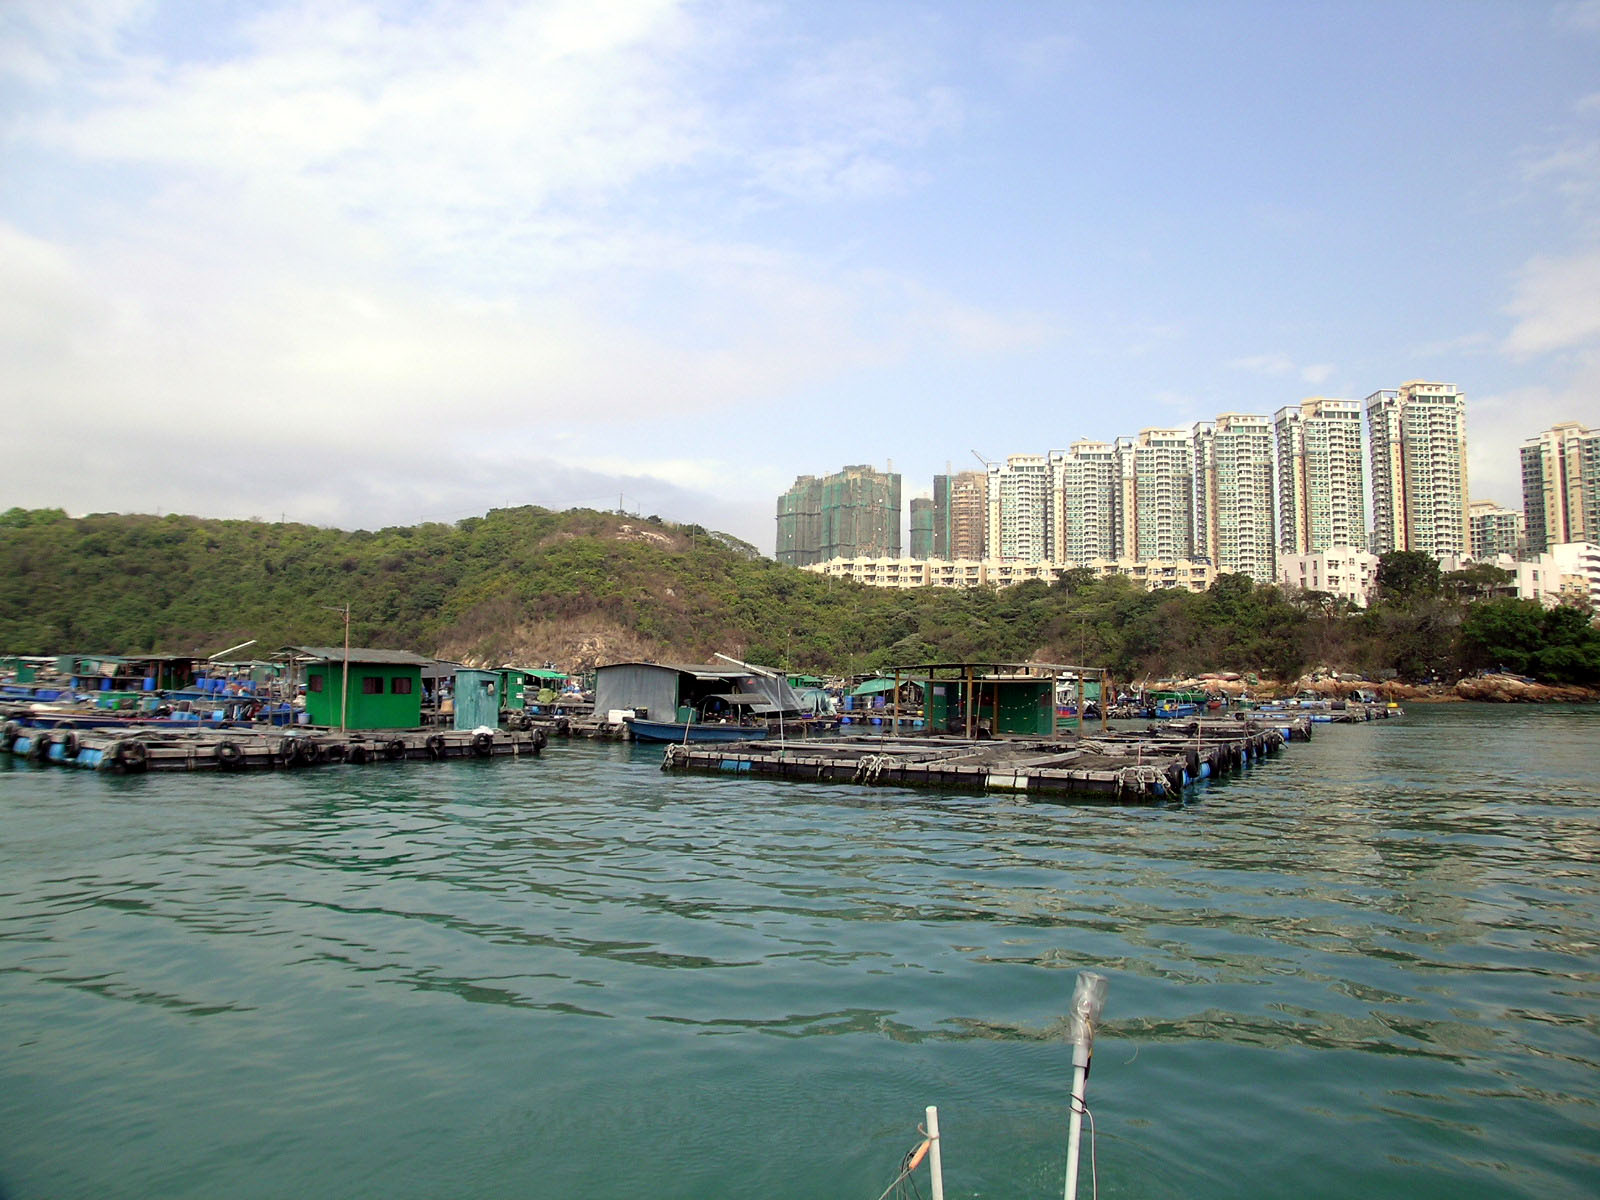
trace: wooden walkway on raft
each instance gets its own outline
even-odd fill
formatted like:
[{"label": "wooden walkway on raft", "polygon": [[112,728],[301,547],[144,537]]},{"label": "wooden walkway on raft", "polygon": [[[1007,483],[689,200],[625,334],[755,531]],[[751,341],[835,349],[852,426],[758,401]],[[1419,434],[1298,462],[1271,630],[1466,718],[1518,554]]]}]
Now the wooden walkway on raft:
[{"label": "wooden walkway on raft", "polygon": [[863,736],[785,743],[774,740],[726,744],[668,744],[661,769],[757,775],[798,780],[816,780],[914,788],[1004,792],[1115,803],[1172,801],[1198,780],[1240,770],[1283,748],[1290,740],[1309,740],[1312,722],[1304,716],[1286,720],[1194,720],[1064,739],[1025,739],[971,740],[941,737],[897,738]]},{"label": "wooden walkway on raft", "polygon": [[379,730],[347,731],[285,728],[181,730],[152,727],[65,729],[20,728],[7,724],[0,749],[33,763],[128,774],[159,770],[235,770],[310,767],[341,763],[360,765],[470,758],[537,757],[549,739],[541,728],[530,731]]}]

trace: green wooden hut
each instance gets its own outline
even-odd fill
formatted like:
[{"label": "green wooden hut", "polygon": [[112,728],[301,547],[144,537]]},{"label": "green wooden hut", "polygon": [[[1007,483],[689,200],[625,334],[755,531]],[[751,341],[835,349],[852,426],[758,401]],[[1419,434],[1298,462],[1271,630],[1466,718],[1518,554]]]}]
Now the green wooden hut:
[{"label": "green wooden hut", "polygon": [[[422,668],[432,661],[407,651],[364,648],[287,646],[280,654],[304,674],[306,710],[311,725],[363,730],[414,728],[421,726]],[[347,669],[349,682],[348,699],[343,689]]]},{"label": "green wooden hut", "polygon": [[499,728],[504,671],[461,668],[455,672],[453,691],[453,727],[457,730],[473,730],[480,727]]},{"label": "green wooden hut", "polygon": [[1071,673],[1076,679],[1088,674],[1101,677],[1102,670],[1033,662],[1017,663],[979,663],[923,664],[891,668],[891,696],[897,695],[903,682],[913,681],[921,685],[927,730],[968,736],[1013,736],[1051,737],[1056,735],[1055,693],[1058,682]]},{"label": "green wooden hut", "polygon": [[[501,680],[502,707],[514,710],[524,709],[530,705],[552,702],[563,686],[567,677],[565,672],[549,668],[523,668],[504,666],[498,669]],[[541,699],[542,693],[549,693],[548,697]]]}]

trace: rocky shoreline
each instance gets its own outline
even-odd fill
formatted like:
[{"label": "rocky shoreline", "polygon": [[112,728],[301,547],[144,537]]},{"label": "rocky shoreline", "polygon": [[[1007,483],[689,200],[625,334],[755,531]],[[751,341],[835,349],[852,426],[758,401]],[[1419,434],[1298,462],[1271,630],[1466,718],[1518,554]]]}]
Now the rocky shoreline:
[{"label": "rocky shoreline", "polygon": [[1600,703],[1600,689],[1571,685],[1556,685],[1537,683],[1518,676],[1491,674],[1464,678],[1452,684],[1409,685],[1391,682],[1379,683],[1328,680],[1304,681],[1296,684],[1290,694],[1309,691],[1331,698],[1345,698],[1360,690],[1375,693],[1385,701],[1436,702],[1468,701],[1502,703]]},{"label": "rocky shoreline", "polygon": [[1452,684],[1432,684],[1420,685],[1308,676],[1286,683],[1265,680],[1249,685],[1238,677],[1202,676],[1172,686],[1236,695],[1246,692],[1256,699],[1294,697],[1310,693],[1328,699],[1352,699],[1358,692],[1376,696],[1384,702],[1440,703],[1466,701],[1500,703],[1600,703],[1600,689],[1571,685],[1543,684],[1510,674],[1487,674],[1464,678]]}]

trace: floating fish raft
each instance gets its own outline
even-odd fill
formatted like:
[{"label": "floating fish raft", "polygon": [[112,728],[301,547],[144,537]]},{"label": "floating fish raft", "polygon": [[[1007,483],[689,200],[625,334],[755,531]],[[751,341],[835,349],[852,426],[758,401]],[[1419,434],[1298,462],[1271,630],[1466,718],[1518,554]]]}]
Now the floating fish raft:
[{"label": "floating fish raft", "polygon": [[8,722],[0,733],[0,749],[30,762],[119,773],[140,773],[152,770],[233,770],[307,767],[338,763],[358,765],[446,759],[537,756],[548,741],[545,731],[472,731],[372,730],[363,731],[255,729],[174,730],[169,728],[69,729],[27,728]]},{"label": "floating fish raft", "polygon": [[935,737],[921,738],[852,737],[795,744],[767,741],[715,745],[675,744],[666,747],[661,769],[760,775],[771,777],[931,789],[1021,792],[1044,797],[1064,797],[1120,803],[1174,800],[1197,781],[1242,769],[1296,741],[1310,740],[1311,719],[1299,716],[1269,720],[1194,720],[1129,731],[1065,739],[971,740]]}]

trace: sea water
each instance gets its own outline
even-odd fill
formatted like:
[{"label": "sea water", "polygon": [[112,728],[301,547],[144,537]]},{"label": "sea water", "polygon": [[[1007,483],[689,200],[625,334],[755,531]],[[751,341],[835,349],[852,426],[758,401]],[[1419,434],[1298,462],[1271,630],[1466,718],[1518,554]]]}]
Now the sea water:
[{"label": "sea water", "polygon": [[78,1197],[878,1197],[918,1138],[925,1105],[939,1106],[946,1196],[1010,1198],[1061,1194],[1071,1068],[1065,1011],[1080,969],[1106,974],[1110,991],[1091,1071],[1080,1195],[1113,1197],[1582,1197],[1600,1190],[1600,708],[1416,706],[1400,720],[1330,727],[1245,773],[1202,785],[1178,807],[1098,807],[900,789],[662,774],[659,747],[554,742],[541,757],[256,773],[119,776],[0,764],[0,1197]]}]

